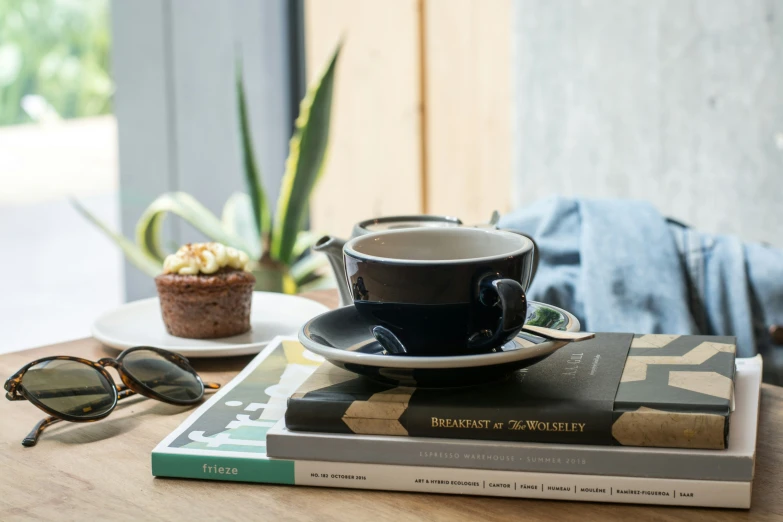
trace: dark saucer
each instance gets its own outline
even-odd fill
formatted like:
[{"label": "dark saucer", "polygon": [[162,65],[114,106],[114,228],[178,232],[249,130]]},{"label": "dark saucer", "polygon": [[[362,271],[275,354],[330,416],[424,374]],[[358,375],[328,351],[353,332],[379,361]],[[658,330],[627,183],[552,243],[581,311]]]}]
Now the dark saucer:
[{"label": "dark saucer", "polygon": [[[404,386],[439,387],[469,386],[503,379],[512,372],[535,364],[567,343],[549,341],[534,335],[521,333],[513,340],[489,353],[470,355],[428,357],[395,355],[388,354],[372,335],[372,325],[367,323],[351,305],[318,315],[304,325],[298,337],[306,348],[339,367],[381,382]],[[553,306],[529,301],[526,324],[567,331],[579,331],[579,321],[568,312]]]}]

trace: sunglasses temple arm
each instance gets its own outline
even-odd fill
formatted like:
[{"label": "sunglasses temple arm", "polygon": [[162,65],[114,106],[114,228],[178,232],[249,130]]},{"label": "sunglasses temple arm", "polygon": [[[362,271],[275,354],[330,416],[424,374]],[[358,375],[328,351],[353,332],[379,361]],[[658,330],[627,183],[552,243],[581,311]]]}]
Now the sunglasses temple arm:
[{"label": "sunglasses temple arm", "polygon": [[210,382],[206,382],[202,384],[204,384],[204,388],[207,389],[212,390],[216,390],[220,388],[222,384]]},{"label": "sunglasses temple arm", "polygon": [[40,436],[44,429],[52,424],[62,421],[58,417],[49,416],[38,422],[31,432],[22,440],[22,445],[26,447],[31,447],[36,445]]},{"label": "sunglasses temple arm", "polygon": [[[36,445],[40,436],[44,429],[53,424],[63,420],[56,417],[50,416],[39,422],[23,440],[22,443],[24,447],[31,447]],[[127,388],[123,385],[118,386],[118,400],[134,395],[138,392]]]},{"label": "sunglasses temple arm", "polygon": [[124,386],[125,385],[120,385],[116,387],[118,392],[117,395],[118,400],[120,400],[134,395],[138,393],[137,392]]}]

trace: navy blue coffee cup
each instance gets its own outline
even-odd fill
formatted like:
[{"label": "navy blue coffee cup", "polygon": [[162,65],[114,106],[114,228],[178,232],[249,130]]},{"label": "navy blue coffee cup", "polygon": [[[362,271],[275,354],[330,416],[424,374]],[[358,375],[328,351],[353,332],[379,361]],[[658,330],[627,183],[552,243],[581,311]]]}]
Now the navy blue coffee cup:
[{"label": "navy blue coffee cup", "polygon": [[376,339],[392,354],[435,356],[463,355],[486,352],[503,345],[517,335],[525,321],[527,306],[525,291],[530,283],[534,261],[534,245],[528,237],[505,231],[463,227],[389,230],[365,235],[350,240],[343,249],[347,281],[357,310],[372,327]]}]

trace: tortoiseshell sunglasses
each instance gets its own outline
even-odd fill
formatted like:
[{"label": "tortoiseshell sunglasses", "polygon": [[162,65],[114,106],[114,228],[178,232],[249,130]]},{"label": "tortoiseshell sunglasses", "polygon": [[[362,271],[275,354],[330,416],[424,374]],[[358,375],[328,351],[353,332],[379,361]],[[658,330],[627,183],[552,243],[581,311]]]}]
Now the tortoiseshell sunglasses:
[{"label": "tortoiseshell sunglasses", "polygon": [[[137,394],[168,403],[180,405],[191,405],[201,400],[206,389],[217,389],[221,386],[216,383],[204,383],[185,357],[160,348],[141,346],[124,350],[116,359],[103,358],[95,362],[72,356],[52,356],[36,360],[24,366],[5,382],[6,398],[10,400],[27,400],[51,416],[38,423],[22,442],[23,446],[34,446],[43,430],[50,425],[63,420],[74,422],[91,422],[106,418],[115,408],[118,400]],[[106,370],[106,366],[115,368],[124,384],[118,385]]]}]

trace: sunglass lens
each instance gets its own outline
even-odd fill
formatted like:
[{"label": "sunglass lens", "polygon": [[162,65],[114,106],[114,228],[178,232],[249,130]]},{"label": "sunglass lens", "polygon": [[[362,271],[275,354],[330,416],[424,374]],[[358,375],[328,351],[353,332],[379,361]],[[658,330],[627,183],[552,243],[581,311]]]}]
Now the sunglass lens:
[{"label": "sunglass lens", "polygon": [[27,393],[48,408],[58,413],[86,419],[100,416],[111,410],[116,402],[116,391],[114,387],[100,371],[86,364],[70,360],[55,359],[42,362],[28,369],[22,378],[21,385]]},{"label": "sunglass lens", "polygon": [[205,388],[193,370],[185,367],[153,350],[141,349],[126,354],[122,360],[126,372],[149,389],[164,398],[176,401],[194,401],[202,397]]}]

